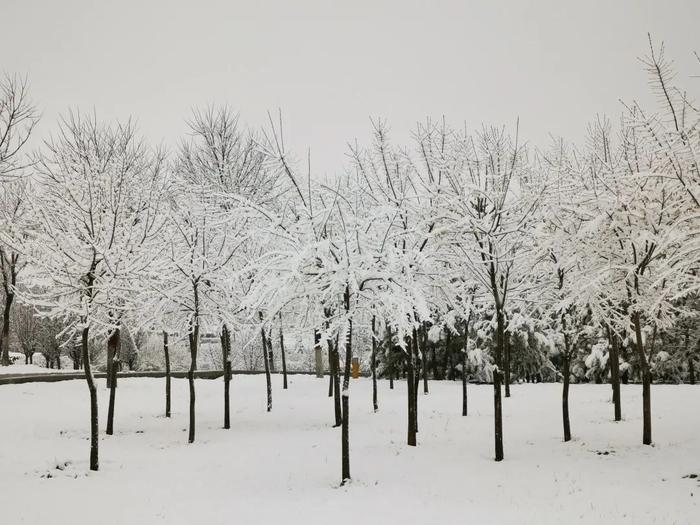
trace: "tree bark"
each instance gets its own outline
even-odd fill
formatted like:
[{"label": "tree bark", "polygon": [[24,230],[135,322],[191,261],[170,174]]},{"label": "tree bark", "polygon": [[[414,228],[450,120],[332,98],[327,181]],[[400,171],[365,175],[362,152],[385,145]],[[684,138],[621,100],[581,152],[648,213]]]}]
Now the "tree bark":
[{"label": "tree bark", "polygon": [[121,346],[120,332],[120,328],[115,328],[110,334],[107,343],[107,385],[109,389],[109,396],[108,415],[106,431],[106,435],[113,435],[113,427],[115,404],[117,381],[117,368],[116,361],[118,358],[120,344]]},{"label": "tree bark", "polygon": [[97,471],[99,467],[98,451],[99,443],[98,411],[97,390],[93,374],[92,373],[88,347],[88,343],[89,327],[85,326],[82,331],[81,348],[82,358],[85,371],[85,376],[89,391],[90,401],[90,418],[91,422],[90,443],[90,470]]},{"label": "tree bark", "polygon": [[494,395],[494,412],[495,410],[494,425],[495,451],[495,461],[502,461],[504,457],[503,450],[502,408],[501,393],[501,372],[497,367],[493,373]]},{"label": "tree bark", "polygon": [[[261,335],[263,351],[264,365],[266,380],[267,406],[267,412],[270,412],[272,408],[272,395],[271,382],[270,369],[269,356],[267,348],[268,343],[264,328],[265,327],[261,327]],[[262,313],[260,313],[260,319],[262,322]]]},{"label": "tree bark", "polygon": [[171,417],[171,388],[170,359],[168,341],[168,333],[165,331],[163,331],[163,345],[165,360],[165,417]]},{"label": "tree bark", "polygon": [[230,333],[225,323],[222,327],[222,332],[220,337],[221,343],[223,361],[224,379],[224,429],[230,429],[230,389],[231,373],[230,350]]},{"label": "tree bark", "polygon": [[652,444],[651,400],[651,372],[643,343],[641,328],[641,321],[639,312],[634,312],[632,316],[636,339],[636,346],[642,370],[643,400],[643,444],[648,445]]},{"label": "tree bark", "polygon": [[10,322],[10,315],[14,297],[14,292],[10,291],[13,289],[6,289],[5,294],[5,304],[3,314],[2,327],[2,331],[0,335],[0,345],[1,363],[4,367],[10,365],[9,350]]},{"label": "tree bark", "polygon": [[451,359],[451,333],[449,328],[446,329],[445,345],[444,368],[444,373],[443,377],[445,377],[449,380],[454,380],[453,369]]},{"label": "tree bark", "polygon": [[564,441],[567,442],[571,440],[570,420],[569,413],[569,402],[568,404],[569,397],[570,375],[570,358],[568,354],[568,348],[565,352],[563,366],[563,379],[562,402],[563,429],[564,431]]},{"label": "tree bark", "polygon": [[[342,460],[342,467],[341,486],[350,481],[350,462],[349,439],[349,391],[352,356],[352,320],[349,320],[349,330],[347,337],[345,348],[345,360],[342,395],[342,419],[341,438]],[[349,310],[349,289],[346,287],[345,297],[346,311]]]},{"label": "tree bark", "polygon": [[467,386],[468,382],[467,373],[468,353],[469,331],[469,321],[471,318],[471,311],[468,318],[464,323],[464,329],[465,335],[464,344],[464,348],[462,356],[462,416],[468,416],[468,407]]},{"label": "tree bark", "polygon": [[413,357],[416,364],[414,371],[414,385],[413,390],[415,415],[414,420],[415,432],[418,433],[418,394],[420,382],[420,369],[418,364],[419,352],[419,343],[418,332],[414,327],[413,332]]},{"label": "tree bark", "polygon": [[561,318],[562,326],[564,334],[564,348],[562,368],[563,383],[562,396],[562,411],[564,438],[564,442],[569,442],[571,438],[569,408],[570,368],[570,360],[572,353],[571,345],[569,335],[567,331],[566,313],[562,313]]},{"label": "tree bark", "polygon": [[328,397],[333,397],[334,389],[334,361],[333,356],[332,345],[329,340],[328,345],[328,351],[329,373],[329,380],[328,393]]},{"label": "tree bark", "polygon": [[416,414],[414,388],[415,390],[414,371],[414,353],[412,349],[412,339],[410,337],[406,348],[407,362],[407,410],[408,414],[407,423],[407,444],[410,446],[416,446],[417,442],[416,437]]},{"label": "tree bark", "polygon": [[335,420],[334,427],[338,427],[342,425],[341,391],[340,390],[340,380],[339,376],[340,372],[340,365],[337,338],[334,344],[330,339],[328,342],[331,359],[331,379],[333,383],[334,411]]},{"label": "tree bark", "polygon": [[374,315],[372,318],[371,331],[372,329],[372,343],[371,366],[372,379],[373,399],[373,408],[374,412],[378,412],[378,398],[377,385],[376,362],[377,343],[376,336],[376,318]]},{"label": "tree bark", "polygon": [[607,329],[610,342],[610,355],[611,381],[613,393],[614,415],[614,421],[621,421],[621,393],[620,384],[619,361],[619,337],[609,328]]},{"label": "tree bark", "polygon": [[496,341],[496,366],[493,377],[494,391],[494,417],[495,439],[495,460],[500,461],[504,458],[503,449],[503,433],[502,410],[501,391],[502,371],[501,373],[503,351],[505,326],[503,313],[500,307],[496,307],[497,322]]},{"label": "tree bark", "polygon": [[466,370],[467,362],[467,354],[465,351],[462,357],[462,416],[468,416],[468,409],[467,386],[467,374]]},{"label": "tree bark", "polygon": [[422,343],[421,348],[422,366],[423,388],[424,394],[429,394],[428,375],[427,350],[427,341],[428,343],[427,330],[424,322],[421,329]]},{"label": "tree bark", "polygon": [[189,341],[191,361],[188,373],[189,393],[189,429],[188,442],[192,444],[195,440],[195,403],[196,399],[195,384],[195,379],[194,375],[196,370],[197,364],[198,341],[199,333],[199,326],[197,321],[192,328],[192,331],[189,335]]},{"label": "tree bark", "polygon": [[284,343],[283,324],[282,315],[280,312],[279,317],[280,322],[279,331],[279,336],[281,356],[282,363],[283,381],[283,389],[288,389],[287,367],[286,364],[286,356]]},{"label": "tree bark", "polygon": [[392,357],[392,336],[391,327],[387,321],[385,332],[385,358],[386,360],[385,371],[388,371],[389,375],[389,386],[392,391],[394,388],[394,365]]},{"label": "tree bark", "polygon": [[504,366],[505,376],[504,380],[505,386],[505,397],[507,398],[511,397],[510,386],[511,379],[510,374],[510,361],[511,353],[510,334],[505,332],[504,337],[504,359]]}]

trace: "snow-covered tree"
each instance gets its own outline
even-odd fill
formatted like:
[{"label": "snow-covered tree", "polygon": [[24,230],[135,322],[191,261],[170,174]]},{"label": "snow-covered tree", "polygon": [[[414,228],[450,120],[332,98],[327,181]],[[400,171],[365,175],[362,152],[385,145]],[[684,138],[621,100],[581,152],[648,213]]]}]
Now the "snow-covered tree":
[{"label": "snow-covered tree", "polygon": [[97,392],[92,372],[88,344],[91,335],[107,335],[119,327],[120,315],[138,308],[132,276],[142,271],[153,258],[147,240],[160,233],[159,207],[162,170],[161,156],[139,140],[131,123],[110,126],[99,122],[95,116],[88,117],[73,113],[61,120],[59,134],[47,142],[37,159],[31,203],[34,225],[27,233],[29,249],[24,254],[32,268],[20,300],[34,305],[42,315],[65,320],[64,333],[72,340],[79,339],[90,397],[91,416],[90,469],[98,470],[98,445]]}]

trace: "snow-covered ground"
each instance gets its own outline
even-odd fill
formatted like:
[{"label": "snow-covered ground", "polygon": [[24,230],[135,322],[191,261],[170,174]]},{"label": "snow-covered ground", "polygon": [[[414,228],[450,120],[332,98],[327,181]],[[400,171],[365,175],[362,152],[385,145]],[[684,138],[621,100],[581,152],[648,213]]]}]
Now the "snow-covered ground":
[{"label": "snow-covered ground", "polygon": [[48,368],[34,364],[26,364],[17,362],[8,366],[0,366],[0,375],[25,374],[35,374],[58,373],[73,373],[77,372],[71,368],[61,368],[63,369]]},{"label": "snow-covered ground", "polygon": [[[683,524],[700,523],[700,478],[684,477],[700,473],[700,387],[654,385],[653,394],[655,447],[641,446],[641,386],[623,386],[623,422],[613,423],[609,385],[573,385],[571,395],[573,442],[561,442],[560,384],[517,385],[504,407],[506,460],[496,464],[492,459],[492,387],[470,386],[470,416],[461,418],[460,383],[431,383],[431,394],[419,398],[419,447],[405,446],[405,382],[390,391],[387,382],[380,382],[380,413],[371,411],[371,381],[362,378],[351,384],[351,485],[340,488],[340,430],[331,428],[332,404],[326,396],[327,381],[305,376],[290,376],[290,390],[280,390],[281,377],[274,377],[274,412],[265,413],[264,376],[235,376],[232,385],[232,429],[222,430],[222,381],[197,380],[197,443],[187,445],[187,381],[173,380],[173,418],[163,418],[163,379],[130,379],[119,382],[114,436],[101,437],[100,472],[88,472],[88,392],[84,380],[0,386],[2,414],[0,457],[0,506],[3,523],[140,524],[262,524],[266,523],[341,524],[547,524],[576,523]],[[104,429],[107,399],[104,380],[100,380],[100,429]]]}]

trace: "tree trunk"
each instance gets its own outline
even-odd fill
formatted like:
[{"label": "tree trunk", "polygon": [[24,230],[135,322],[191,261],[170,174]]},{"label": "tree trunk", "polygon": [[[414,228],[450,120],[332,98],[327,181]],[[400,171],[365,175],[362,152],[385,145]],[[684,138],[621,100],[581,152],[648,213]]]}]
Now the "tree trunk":
[{"label": "tree trunk", "polygon": [[90,470],[97,471],[99,468],[98,449],[99,439],[97,391],[95,381],[93,376],[89,357],[88,344],[89,327],[85,326],[82,331],[81,349],[85,372],[85,376],[89,391],[90,399],[90,416],[91,422],[90,445]]},{"label": "tree trunk", "polygon": [[[264,327],[261,327],[261,334],[263,351],[264,365],[266,380],[267,404],[267,412],[270,412],[272,408],[272,397],[271,380],[270,369],[269,356],[267,347],[268,345],[267,338],[265,332]],[[262,314],[260,314],[260,318],[262,322]]]},{"label": "tree trunk", "polygon": [[495,461],[502,461],[504,457],[503,450],[503,440],[502,417],[501,386],[501,372],[496,368],[493,373],[494,397],[494,407],[495,415],[494,419],[495,441]]},{"label": "tree trunk", "polygon": [[390,325],[387,321],[385,332],[385,356],[386,362],[385,369],[389,374],[389,385],[391,390],[395,389],[394,388],[394,365],[392,357],[392,334]]},{"label": "tree trunk", "polygon": [[468,409],[467,386],[467,374],[466,370],[467,362],[467,353],[465,352],[462,357],[462,416],[468,416]]},{"label": "tree trunk", "polygon": [[467,374],[468,351],[469,331],[469,320],[471,317],[471,311],[469,317],[464,323],[465,340],[464,341],[464,348],[462,356],[462,416],[468,416],[468,411],[467,384],[468,383]]},{"label": "tree trunk", "polygon": [[611,380],[613,393],[614,415],[614,421],[621,421],[621,393],[620,384],[619,361],[619,340],[617,335],[608,327],[608,334],[610,342],[610,356]]},{"label": "tree trunk", "polygon": [[286,356],[284,343],[283,326],[282,315],[280,312],[279,317],[280,323],[279,332],[279,336],[281,356],[282,363],[283,381],[283,389],[288,389],[287,367],[286,364]]},{"label": "tree trunk", "polygon": [[274,355],[272,343],[272,327],[271,325],[269,330],[267,338],[268,344],[267,349],[268,347],[269,363],[270,371],[275,373],[276,369],[275,368]]},{"label": "tree trunk", "polygon": [[632,316],[636,339],[636,346],[642,370],[643,398],[643,444],[648,445],[652,444],[651,400],[651,372],[644,347],[641,329],[641,322],[639,313],[635,312]]},{"label": "tree trunk", "polygon": [[406,348],[407,364],[407,410],[408,414],[407,429],[407,444],[410,446],[416,446],[417,442],[416,437],[416,413],[414,389],[415,389],[414,372],[414,353],[412,349],[412,342],[410,338]]},{"label": "tree trunk", "polygon": [[564,431],[564,441],[567,442],[571,440],[570,422],[569,413],[569,406],[568,401],[569,397],[570,375],[570,360],[569,351],[567,347],[564,354],[563,371],[563,379],[562,402],[563,429]]},{"label": "tree trunk", "polygon": [[223,361],[224,379],[224,429],[230,429],[230,387],[231,373],[230,350],[230,333],[225,323],[222,327],[222,332],[220,337]]},{"label": "tree trunk", "polygon": [[424,322],[421,329],[422,342],[421,349],[422,365],[423,387],[424,394],[429,394],[428,375],[427,350],[427,344],[428,340],[426,327]]},{"label": "tree trunk", "polygon": [[171,390],[170,359],[168,341],[168,333],[165,331],[163,331],[163,345],[165,360],[165,386],[166,390],[165,395],[165,417],[171,417]]},{"label": "tree trunk", "polygon": [[443,377],[445,377],[449,380],[454,380],[453,369],[451,361],[451,333],[449,328],[447,328],[446,331],[445,345],[444,366],[444,373]]},{"label": "tree trunk", "polygon": [[[350,320],[345,349],[345,363],[343,380],[342,399],[342,421],[341,438],[342,460],[342,473],[341,486],[351,479],[350,472],[349,429],[349,389],[351,368],[352,356],[352,320]],[[346,287],[346,310],[349,310],[349,293]]]},{"label": "tree trunk", "polygon": [[335,420],[334,427],[338,427],[342,425],[341,391],[340,390],[340,365],[337,338],[334,344],[330,339],[328,342],[331,359],[331,379],[333,383],[334,411]]},{"label": "tree trunk", "polygon": [[419,345],[418,332],[414,327],[413,332],[413,354],[414,360],[416,364],[414,371],[414,385],[413,389],[414,401],[414,406],[415,414],[414,423],[416,434],[418,431],[418,394],[420,382],[420,369],[418,364],[419,352]]},{"label": "tree trunk", "polygon": [[4,367],[10,365],[9,350],[10,320],[11,309],[14,297],[14,293],[10,291],[6,291],[5,296],[5,305],[3,313],[2,327],[2,331],[0,335],[0,345],[1,363]]},{"label": "tree trunk", "polygon": [[332,345],[329,340],[328,345],[328,352],[329,374],[328,397],[333,397],[334,389],[334,361],[333,356]]},{"label": "tree trunk", "polygon": [[504,381],[505,387],[505,397],[507,398],[511,397],[510,386],[511,379],[510,374],[510,361],[511,353],[510,334],[505,332],[504,337],[504,361],[505,377]]},{"label": "tree trunk", "polygon": [[197,322],[192,329],[192,331],[189,335],[189,342],[191,358],[190,368],[188,372],[189,394],[189,431],[188,442],[193,443],[195,439],[195,379],[194,375],[196,370],[197,364],[198,339],[199,333],[199,326]]},{"label": "tree trunk", "polygon": [[120,328],[115,328],[109,335],[107,343],[107,385],[109,389],[109,396],[108,415],[106,431],[106,435],[113,435],[113,427],[115,404],[117,381],[117,366],[116,361],[118,358],[121,342],[120,337]]},{"label": "tree trunk", "polygon": [[372,380],[373,398],[373,408],[374,412],[378,412],[378,400],[377,385],[376,362],[377,343],[376,336],[376,318],[374,315],[372,318],[371,331],[372,329],[372,342],[371,365]]},{"label": "tree trunk", "polygon": [[496,342],[496,367],[493,375],[494,391],[494,417],[495,439],[495,460],[500,462],[503,458],[503,433],[502,410],[501,391],[502,371],[501,373],[505,329],[503,313],[501,309],[497,307],[496,312],[497,321]]}]

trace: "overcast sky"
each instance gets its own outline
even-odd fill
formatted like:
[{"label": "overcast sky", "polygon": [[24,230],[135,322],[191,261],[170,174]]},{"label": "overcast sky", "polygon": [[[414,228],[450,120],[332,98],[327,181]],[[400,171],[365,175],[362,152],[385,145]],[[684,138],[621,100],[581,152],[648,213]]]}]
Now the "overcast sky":
[{"label": "overcast sky", "polygon": [[597,113],[620,114],[619,98],[650,100],[638,57],[647,53],[647,32],[666,43],[667,53],[675,59],[680,82],[700,94],[700,67],[691,52],[700,49],[700,0],[690,0],[468,1],[262,1],[126,0],[104,1],[0,0],[0,70],[29,75],[33,98],[44,114],[38,134],[44,137],[54,129],[57,116],[70,108],[93,110],[104,119],[135,117],[144,135],[172,146],[187,131],[184,121],[193,107],[224,103],[239,111],[242,120],[254,126],[264,123],[267,111],[282,108],[288,145],[302,158],[310,146],[317,176],[342,170],[347,141],[368,142],[371,132],[369,117],[388,118],[396,140],[403,140],[418,119],[443,116],[456,125],[480,126],[482,122],[512,126],[519,115],[522,133],[533,145],[545,142],[550,132],[580,140],[587,124]]}]

